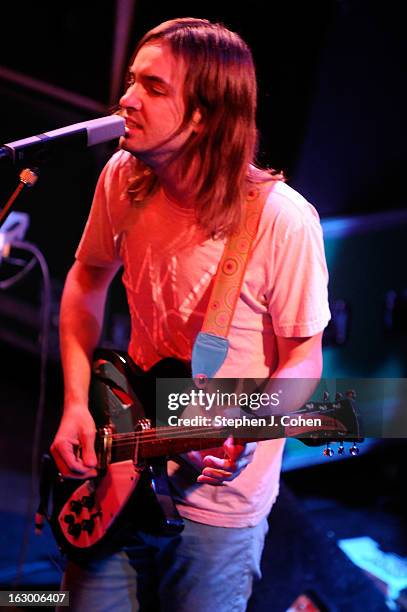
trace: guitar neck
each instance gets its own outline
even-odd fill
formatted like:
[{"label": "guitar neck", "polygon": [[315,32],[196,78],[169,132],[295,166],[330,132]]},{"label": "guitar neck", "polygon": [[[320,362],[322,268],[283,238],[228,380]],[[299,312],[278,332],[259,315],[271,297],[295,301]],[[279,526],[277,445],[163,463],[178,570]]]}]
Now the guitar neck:
[{"label": "guitar neck", "polygon": [[236,444],[243,444],[247,442],[286,438],[308,437],[313,436],[327,440],[335,438],[342,439],[351,431],[355,431],[356,436],[351,436],[357,438],[359,434],[357,429],[345,427],[344,423],[337,419],[335,414],[328,409],[328,413],[308,412],[302,423],[299,417],[287,424],[279,416],[271,417],[270,421],[265,420],[265,424],[236,428],[232,426],[210,427],[160,427],[122,434],[110,434],[111,445],[110,462],[123,461],[129,459],[149,459],[180,454],[193,450],[201,450],[221,446],[226,438],[232,434]]}]

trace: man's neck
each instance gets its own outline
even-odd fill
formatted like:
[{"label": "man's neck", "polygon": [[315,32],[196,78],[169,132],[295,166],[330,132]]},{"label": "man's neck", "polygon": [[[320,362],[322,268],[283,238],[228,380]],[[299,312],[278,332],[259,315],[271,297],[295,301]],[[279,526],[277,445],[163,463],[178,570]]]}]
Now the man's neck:
[{"label": "man's neck", "polygon": [[190,170],[187,174],[187,176],[181,176],[176,163],[173,164],[154,167],[154,171],[158,178],[165,194],[169,199],[184,208],[194,208],[196,197],[195,183],[192,178],[195,174],[193,171],[193,164],[191,164]]}]

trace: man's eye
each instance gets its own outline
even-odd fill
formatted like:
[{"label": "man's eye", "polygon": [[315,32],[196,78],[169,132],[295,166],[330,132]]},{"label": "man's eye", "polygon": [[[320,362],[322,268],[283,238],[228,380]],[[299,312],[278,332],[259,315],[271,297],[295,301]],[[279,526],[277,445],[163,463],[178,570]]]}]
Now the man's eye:
[{"label": "man's eye", "polygon": [[154,95],[165,95],[165,91],[163,89],[155,87],[151,87],[150,90]]}]

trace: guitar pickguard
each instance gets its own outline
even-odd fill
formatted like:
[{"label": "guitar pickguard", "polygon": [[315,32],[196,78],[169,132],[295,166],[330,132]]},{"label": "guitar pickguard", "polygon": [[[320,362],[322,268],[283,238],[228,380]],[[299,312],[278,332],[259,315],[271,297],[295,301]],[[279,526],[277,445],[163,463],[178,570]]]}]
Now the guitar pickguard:
[{"label": "guitar pickguard", "polygon": [[139,481],[142,472],[135,467],[132,460],[109,464],[105,475],[99,479],[86,480],[83,484],[78,487],[61,509],[58,515],[59,525],[68,543],[78,548],[87,548],[93,546],[102,539],[129,500]]}]

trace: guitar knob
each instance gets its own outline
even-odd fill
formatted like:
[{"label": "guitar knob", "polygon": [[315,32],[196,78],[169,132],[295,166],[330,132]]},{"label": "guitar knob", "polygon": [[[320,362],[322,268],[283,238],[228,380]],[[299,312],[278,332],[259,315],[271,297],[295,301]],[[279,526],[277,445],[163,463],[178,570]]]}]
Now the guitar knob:
[{"label": "guitar knob", "polygon": [[70,509],[74,514],[78,515],[81,513],[82,509],[82,504],[81,502],[76,500],[72,500],[70,503]]},{"label": "guitar knob", "polygon": [[73,524],[75,522],[75,518],[73,514],[68,514],[64,516],[64,522],[68,524]]},{"label": "guitar knob", "polygon": [[340,455],[344,455],[345,453],[345,448],[343,442],[341,442],[337,450],[339,456]]},{"label": "guitar knob", "polygon": [[82,529],[81,525],[78,523],[72,523],[68,528],[68,533],[74,537],[75,538],[79,537],[80,534]]},{"label": "guitar knob", "polygon": [[334,454],[334,450],[329,446],[329,442],[323,452],[324,456],[328,457],[332,457]]},{"label": "guitar knob", "polygon": [[95,496],[93,495],[89,495],[91,496],[83,496],[81,500],[81,502],[82,506],[88,509],[90,509],[94,507],[95,503]]},{"label": "guitar knob", "polygon": [[354,443],[352,447],[350,447],[349,451],[352,456],[357,456],[359,453],[359,449],[355,443]]},{"label": "guitar knob", "polygon": [[94,526],[94,521],[91,517],[91,519],[84,519],[81,524],[81,527],[83,531],[85,531],[90,534],[93,532],[95,525]]}]

